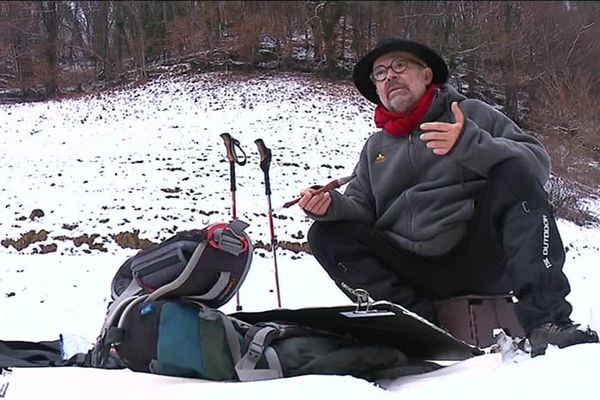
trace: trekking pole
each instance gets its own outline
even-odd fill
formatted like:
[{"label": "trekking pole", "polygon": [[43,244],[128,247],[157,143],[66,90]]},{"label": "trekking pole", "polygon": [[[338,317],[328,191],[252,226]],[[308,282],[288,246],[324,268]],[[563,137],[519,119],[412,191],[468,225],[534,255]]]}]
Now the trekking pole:
[{"label": "trekking pole", "polygon": [[273,255],[274,268],[277,299],[278,307],[281,308],[281,298],[278,273],[278,268],[276,254],[277,241],[274,230],[273,216],[271,200],[271,193],[269,173],[269,169],[272,155],[271,150],[266,147],[262,139],[255,140],[260,156],[260,167],[264,173],[265,192],[268,200],[268,214],[270,230],[271,243]]},{"label": "trekking pole", "polygon": [[[237,219],[236,204],[236,184],[235,165],[236,163],[241,166],[245,165],[246,161],[246,155],[241,148],[238,140],[234,139],[229,133],[223,133],[220,135],[224,141],[224,143],[226,148],[227,156],[230,166],[230,187],[232,198],[232,218],[233,220]],[[236,147],[243,155],[243,157],[239,157],[236,153]]]},{"label": "trekking pole", "polygon": [[[235,139],[228,133],[223,133],[220,135],[224,142],[230,167],[230,187],[232,198],[232,220],[237,220],[236,201],[236,186],[235,165],[236,163],[241,166],[245,165],[247,159],[246,155],[240,146],[239,141]],[[239,292],[236,293],[236,310],[241,311],[242,309]],[[236,148],[242,153],[243,157],[239,157],[236,152]]]}]

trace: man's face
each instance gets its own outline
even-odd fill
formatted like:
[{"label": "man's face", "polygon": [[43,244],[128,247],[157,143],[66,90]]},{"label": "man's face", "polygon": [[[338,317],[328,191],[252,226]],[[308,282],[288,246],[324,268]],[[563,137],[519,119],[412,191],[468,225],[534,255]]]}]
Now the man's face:
[{"label": "man's face", "polygon": [[377,59],[373,65],[373,71],[382,67],[390,67],[394,61],[400,58],[407,61],[405,70],[399,73],[390,68],[387,69],[387,77],[381,81],[373,80],[379,97],[384,107],[388,110],[395,113],[404,113],[410,111],[416,103],[424,94],[428,86],[432,81],[432,70],[424,65],[424,63],[411,54],[397,51],[385,54]]}]

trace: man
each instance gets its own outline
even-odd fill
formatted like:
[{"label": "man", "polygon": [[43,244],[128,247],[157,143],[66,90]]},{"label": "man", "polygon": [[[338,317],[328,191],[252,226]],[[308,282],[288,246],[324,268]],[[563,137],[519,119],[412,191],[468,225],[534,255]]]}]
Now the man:
[{"label": "man", "polygon": [[304,190],[299,205],[316,221],[307,234],[311,251],[333,280],[350,298],[355,299],[355,289],[365,289],[374,300],[388,300],[402,305],[435,322],[436,314],[433,301],[466,294],[513,294],[517,299],[516,314],[532,345],[532,355],[544,354],[549,343],[560,347],[599,340],[596,332],[578,330],[569,317],[573,307],[564,299],[571,289],[562,269],[565,257],[563,245],[543,186],[549,177],[550,165],[549,157],[541,143],[525,133],[505,115],[479,100],[468,99],[447,84],[448,68],[443,59],[430,48],[415,42],[386,38],[356,64],[353,75],[354,83],[361,94],[376,105],[374,120],[380,131],[371,135],[365,143],[351,181],[343,194],[336,191],[317,193],[311,188]]}]

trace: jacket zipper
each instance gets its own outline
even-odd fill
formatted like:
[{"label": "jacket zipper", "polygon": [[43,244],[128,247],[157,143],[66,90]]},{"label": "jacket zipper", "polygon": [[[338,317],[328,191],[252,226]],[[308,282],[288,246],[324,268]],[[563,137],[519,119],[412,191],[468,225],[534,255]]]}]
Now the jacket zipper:
[{"label": "jacket zipper", "polygon": [[[408,157],[411,167],[415,183],[417,183],[416,172],[416,167],[414,161],[414,151],[413,134],[414,133],[410,132],[408,138],[409,145],[408,148]],[[413,214],[410,203],[407,198],[406,202],[409,214],[409,232],[412,237],[413,234]]]}]

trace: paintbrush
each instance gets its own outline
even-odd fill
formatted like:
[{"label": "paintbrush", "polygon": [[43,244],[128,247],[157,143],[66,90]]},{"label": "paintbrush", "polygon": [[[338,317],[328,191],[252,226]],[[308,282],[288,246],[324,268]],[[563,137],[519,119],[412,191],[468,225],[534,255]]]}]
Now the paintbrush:
[{"label": "paintbrush", "polygon": [[[332,181],[313,192],[313,195],[332,190],[336,189],[346,184],[356,177],[354,174],[353,175],[336,179]],[[282,208],[288,208],[296,204],[300,201],[302,197],[299,197],[284,204]]]}]

